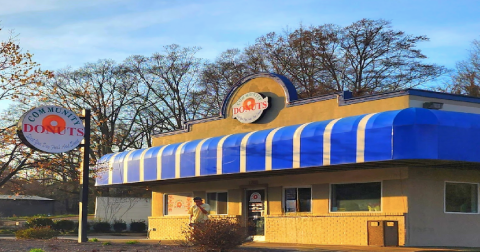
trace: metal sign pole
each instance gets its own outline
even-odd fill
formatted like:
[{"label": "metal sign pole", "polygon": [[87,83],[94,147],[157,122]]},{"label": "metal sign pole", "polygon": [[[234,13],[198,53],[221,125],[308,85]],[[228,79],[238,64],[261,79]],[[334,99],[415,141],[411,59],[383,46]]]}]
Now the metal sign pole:
[{"label": "metal sign pole", "polygon": [[91,109],[83,109],[83,116],[80,118],[84,120],[85,133],[83,146],[83,164],[82,175],[80,179],[81,190],[80,195],[81,200],[79,203],[79,218],[78,241],[80,243],[88,241],[87,234],[88,203],[89,183],[89,164],[90,142],[90,127]]}]

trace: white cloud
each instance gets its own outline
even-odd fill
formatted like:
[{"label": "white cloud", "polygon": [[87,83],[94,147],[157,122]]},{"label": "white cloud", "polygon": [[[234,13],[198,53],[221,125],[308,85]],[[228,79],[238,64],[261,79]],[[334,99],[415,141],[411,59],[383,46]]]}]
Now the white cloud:
[{"label": "white cloud", "polygon": [[[478,22],[463,22],[454,17],[433,17],[428,20],[439,20],[440,24],[436,22],[423,23],[420,14],[422,10],[430,10],[430,5],[412,9],[408,6],[408,1],[396,4],[401,9],[395,9],[387,2],[382,1],[374,11],[371,7],[381,1],[370,1],[366,4],[355,1],[340,2],[307,0],[297,1],[247,0],[243,1],[205,0],[158,1],[148,0],[84,0],[80,1],[66,0],[0,0],[0,20],[4,21],[4,28],[15,29],[19,36],[21,46],[35,54],[34,59],[41,64],[42,68],[57,69],[68,65],[77,66],[100,59],[109,58],[120,61],[133,54],[142,54],[147,55],[162,50],[162,46],[174,43],[184,46],[199,46],[203,48],[197,56],[213,59],[221,52],[229,48],[241,48],[254,43],[256,38],[269,32],[281,32],[285,29],[296,29],[301,23],[306,26],[330,23],[341,25],[347,25],[362,18],[392,18],[393,29],[416,35],[427,35],[432,40],[418,45],[430,59],[442,64],[449,61],[453,64],[469,46],[471,41],[478,37],[479,23],[477,18],[470,18]],[[0,40],[4,39],[6,33],[1,31]]]},{"label": "white cloud", "polygon": [[24,0],[20,1],[0,0],[0,5],[2,6],[0,9],[0,16],[4,15],[8,15],[24,13],[42,11],[47,11],[57,9],[60,5],[58,0],[44,0],[40,1],[36,0]]},{"label": "white cloud", "polygon": [[56,28],[57,31],[70,31],[75,32],[99,34],[100,35],[118,32],[123,33],[129,31],[136,30],[153,25],[159,24],[163,24],[182,19],[191,15],[193,15],[198,7],[196,4],[182,6],[141,12],[137,12],[97,18],[73,23],[67,23]]}]

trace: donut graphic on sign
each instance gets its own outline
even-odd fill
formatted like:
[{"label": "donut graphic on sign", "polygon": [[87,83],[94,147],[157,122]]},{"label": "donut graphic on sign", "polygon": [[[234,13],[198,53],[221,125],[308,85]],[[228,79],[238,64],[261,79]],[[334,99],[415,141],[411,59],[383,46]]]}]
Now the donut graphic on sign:
[{"label": "donut graphic on sign", "polygon": [[65,130],[66,126],[66,123],[64,119],[59,116],[55,115],[48,115],[43,119],[41,124],[45,129],[45,130],[50,132],[53,133],[59,133]]},{"label": "donut graphic on sign", "polygon": [[257,202],[261,203],[262,201],[260,193],[256,192],[253,192],[250,196],[249,202]]},{"label": "donut graphic on sign", "polygon": [[247,98],[243,103],[243,107],[247,110],[253,110],[255,107],[256,102],[254,98]]},{"label": "donut graphic on sign", "polygon": [[184,203],[180,200],[179,199],[176,203],[176,206],[174,207],[178,208],[182,208],[183,204]]},{"label": "donut graphic on sign", "polygon": [[269,104],[268,97],[263,97],[260,93],[250,92],[243,95],[238,99],[236,103],[234,103],[232,107],[233,111],[233,118],[243,123],[250,123],[254,122],[259,119],[262,115],[264,110],[268,108]]}]

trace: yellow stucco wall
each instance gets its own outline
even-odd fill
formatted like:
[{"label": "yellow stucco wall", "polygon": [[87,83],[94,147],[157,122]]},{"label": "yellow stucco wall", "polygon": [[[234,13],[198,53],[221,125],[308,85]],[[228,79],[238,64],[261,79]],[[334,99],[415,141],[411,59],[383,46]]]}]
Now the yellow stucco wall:
[{"label": "yellow stucco wall", "polygon": [[[265,232],[265,241],[320,244],[336,244],[367,245],[367,220],[396,220],[399,224],[399,245],[405,244],[405,216],[408,210],[406,197],[403,184],[408,177],[408,168],[394,168],[307,173],[255,178],[254,174],[235,179],[223,179],[222,175],[212,177],[209,181],[182,183],[176,183],[164,185],[160,183],[151,189],[154,191],[152,215],[149,219],[149,230],[156,229],[150,232],[150,239],[182,239],[181,230],[188,224],[188,216],[163,216],[162,205],[158,201],[163,199],[163,194],[188,192],[204,197],[207,191],[228,191],[228,216],[236,218],[244,224],[246,212],[244,203],[245,189],[264,188],[267,192]],[[403,96],[374,100],[342,106],[338,104],[337,98],[293,106],[286,106],[284,88],[273,79],[261,77],[249,81],[237,89],[228,105],[226,118],[192,125],[190,132],[154,137],[152,145],[157,146],[212,137],[260,130],[339,118],[364,114],[409,108],[409,96]],[[382,181],[382,211],[377,213],[329,213],[330,183],[352,183]],[[241,123],[232,117],[231,105],[247,92],[257,92],[269,97],[270,107],[257,122],[249,124]],[[297,214],[285,213],[283,209],[283,189],[288,186],[312,186],[312,212]]]},{"label": "yellow stucco wall", "polygon": [[[399,245],[405,244],[405,216],[407,212],[407,200],[404,190],[405,182],[408,177],[408,168],[386,168],[380,169],[322,172],[303,174],[294,174],[266,177],[250,177],[238,179],[218,180],[177,184],[159,185],[153,188],[155,194],[192,192],[196,195],[202,195],[209,191],[228,191],[228,216],[237,218],[244,224],[245,209],[243,209],[244,193],[245,189],[262,188],[266,189],[267,197],[267,215],[265,223],[265,240],[271,242],[286,242],[299,243],[367,245],[367,220],[388,220],[399,221]],[[330,183],[356,183],[382,181],[382,211],[373,213],[346,213],[329,213]],[[149,219],[149,229],[156,228],[157,231],[150,231],[150,238],[163,240],[170,239],[182,239],[181,230],[188,224],[188,216],[163,216],[161,209],[162,205],[156,200],[163,200],[163,197],[155,196],[151,204],[158,209],[152,209],[152,215]],[[312,186],[312,213],[285,213],[282,206],[284,186]],[[205,192],[197,191],[200,187]],[[256,182],[252,186],[252,181]]]},{"label": "yellow stucco wall", "polygon": [[[407,201],[404,182],[408,177],[408,167],[401,168],[391,168],[326,172],[280,175],[268,177],[257,177],[253,174],[245,178],[237,179],[217,179],[213,178],[209,181],[183,183],[162,185],[160,184],[151,188],[153,192],[152,203],[152,217],[158,217],[163,216],[163,193],[194,193],[194,196],[198,196],[205,197],[205,192],[224,191],[228,191],[228,215],[240,215],[242,211],[243,192],[245,188],[251,189],[256,188],[266,188],[268,192],[269,201],[268,210],[270,215],[283,214],[281,202],[283,187],[308,186],[312,186],[312,212],[318,214],[329,214],[328,207],[330,184],[343,183],[356,183],[382,181],[382,206],[383,212],[396,213],[407,213]],[[255,185],[252,185],[251,181],[255,181]],[[205,191],[197,191],[202,188]]]},{"label": "yellow stucco wall", "polygon": [[163,216],[163,198],[164,194],[162,193],[153,191],[152,194],[152,208],[151,210],[152,216]]},{"label": "yellow stucco wall", "polygon": [[227,208],[229,216],[230,215],[241,215],[242,211],[241,212],[242,204],[242,191],[239,189],[230,189],[227,191],[228,195],[228,204]]},{"label": "yellow stucco wall", "polygon": [[[285,96],[283,88],[272,79],[263,77],[251,80],[240,87],[232,98],[227,109],[228,113],[226,118],[192,125],[190,132],[164,136],[155,137],[152,141],[153,146],[157,146],[206,138],[231,134],[255,131],[316,121],[320,121],[376,112],[401,109],[409,107],[409,96],[402,96],[386,99],[382,99],[342,106],[338,105],[337,99],[333,99],[289,107],[285,107]],[[244,94],[250,92],[255,92],[270,96],[270,108],[265,111],[263,116],[259,121],[249,124],[240,123],[237,119],[232,119],[232,112],[231,105],[236,101]]]}]

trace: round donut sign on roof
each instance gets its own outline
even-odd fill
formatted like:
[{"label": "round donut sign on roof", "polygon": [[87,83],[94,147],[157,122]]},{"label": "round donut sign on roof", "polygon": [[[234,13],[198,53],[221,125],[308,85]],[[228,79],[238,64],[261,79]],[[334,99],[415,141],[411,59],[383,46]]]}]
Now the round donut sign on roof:
[{"label": "round donut sign on roof", "polygon": [[233,111],[233,118],[243,123],[250,123],[254,122],[259,119],[262,115],[264,110],[268,108],[269,103],[268,102],[268,97],[263,97],[260,93],[250,92],[243,95],[234,103],[232,107]]}]

